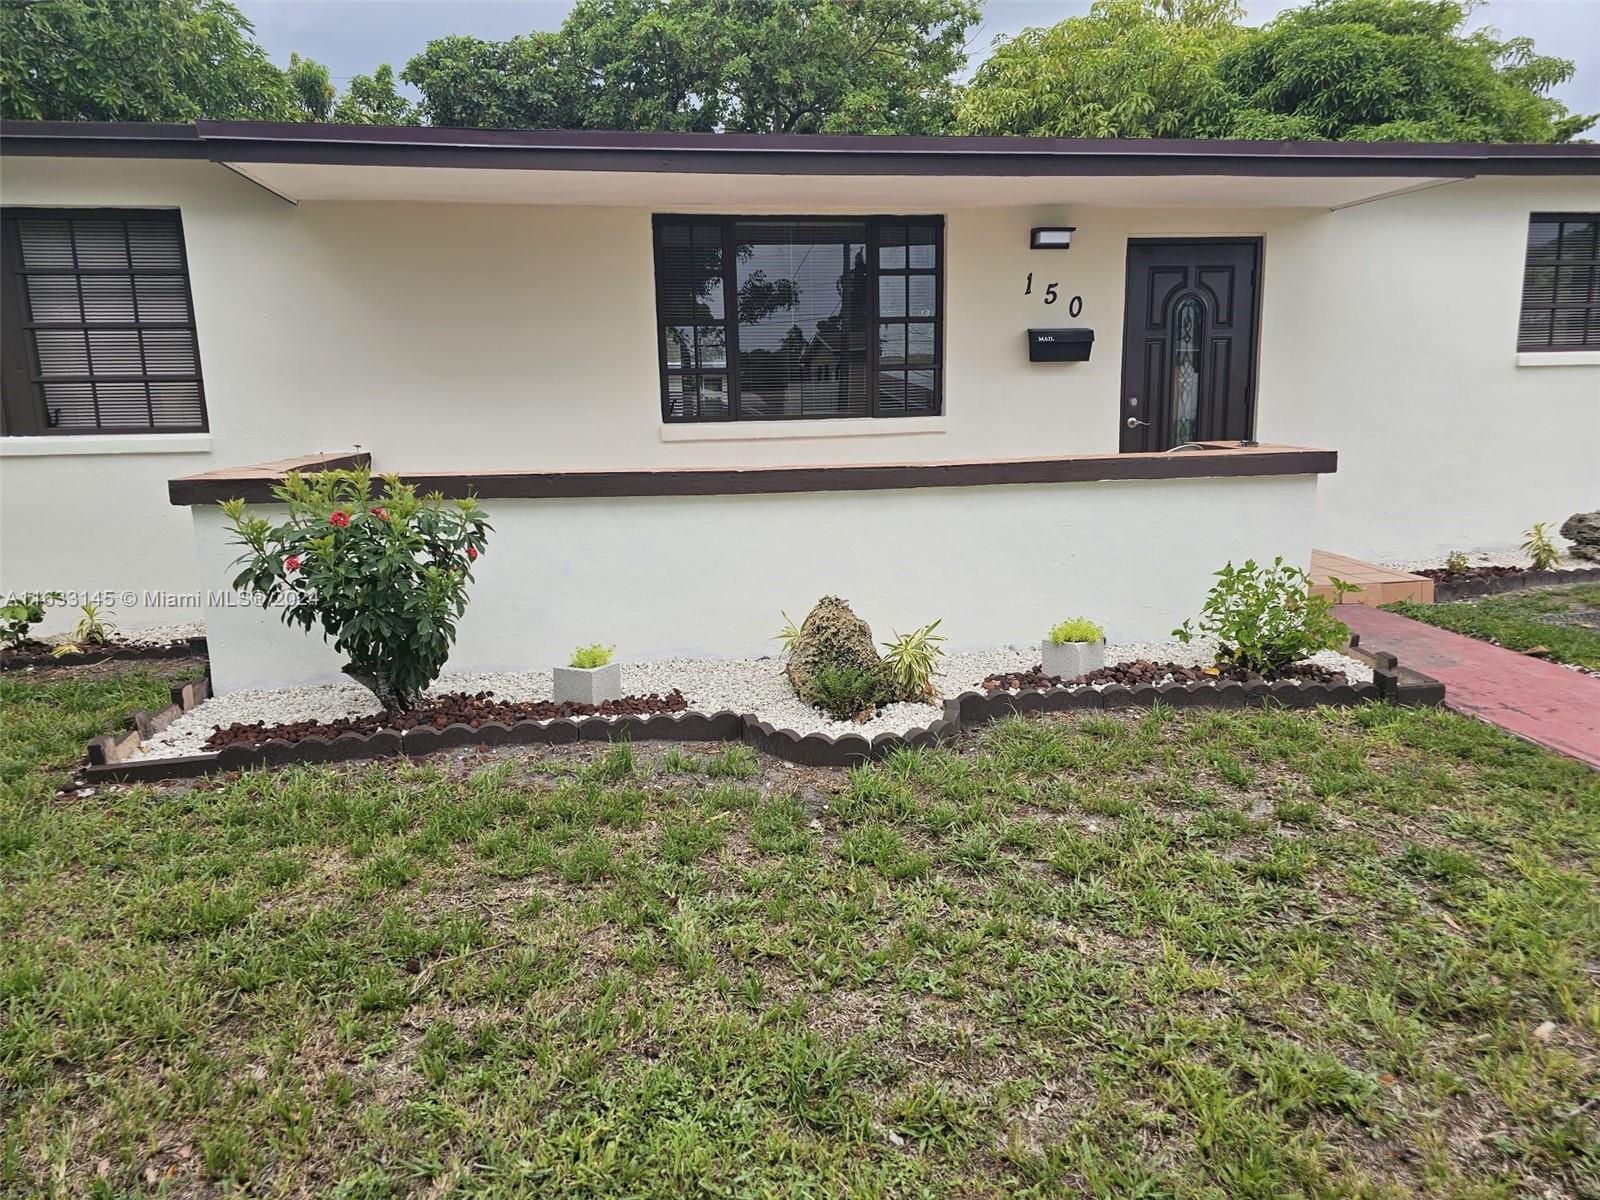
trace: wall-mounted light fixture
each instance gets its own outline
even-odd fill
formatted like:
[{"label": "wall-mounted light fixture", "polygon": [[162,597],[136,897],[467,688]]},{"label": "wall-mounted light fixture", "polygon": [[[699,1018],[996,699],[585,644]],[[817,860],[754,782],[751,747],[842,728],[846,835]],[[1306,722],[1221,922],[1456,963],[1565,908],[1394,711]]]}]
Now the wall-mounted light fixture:
[{"label": "wall-mounted light fixture", "polygon": [[1033,227],[1030,236],[1030,249],[1069,249],[1075,227]]}]

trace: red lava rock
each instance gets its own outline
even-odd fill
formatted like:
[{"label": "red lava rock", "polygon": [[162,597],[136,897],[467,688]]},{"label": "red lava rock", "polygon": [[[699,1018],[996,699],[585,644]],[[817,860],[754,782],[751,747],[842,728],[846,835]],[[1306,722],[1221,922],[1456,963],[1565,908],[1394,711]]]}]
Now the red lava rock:
[{"label": "red lava rock", "polygon": [[989,676],[979,685],[984,691],[1007,690],[1040,690],[1063,686],[1078,686],[1098,684],[1119,684],[1131,687],[1146,684],[1235,681],[1245,683],[1290,680],[1341,685],[1349,682],[1344,673],[1309,663],[1296,663],[1283,670],[1262,675],[1239,667],[1213,668],[1156,662],[1140,659],[1111,665],[1069,680],[1047,675],[1038,665],[1026,672]]},{"label": "red lava rock", "polygon": [[595,705],[568,702],[540,701],[515,702],[495,700],[492,692],[444,695],[401,714],[376,713],[324,722],[312,719],[269,726],[261,722],[239,723],[217,728],[206,741],[206,749],[213,750],[232,745],[256,746],[271,740],[296,742],[315,737],[332,739],[345,732],[369,734],[384,730],[403,731],[418,728],[442,729],[455,723],[475,728],[490,723],[512,724],[518,721],[597,716],[645,715],[685,711],[689,703],[678,688],[664,695],[629,696]]}]

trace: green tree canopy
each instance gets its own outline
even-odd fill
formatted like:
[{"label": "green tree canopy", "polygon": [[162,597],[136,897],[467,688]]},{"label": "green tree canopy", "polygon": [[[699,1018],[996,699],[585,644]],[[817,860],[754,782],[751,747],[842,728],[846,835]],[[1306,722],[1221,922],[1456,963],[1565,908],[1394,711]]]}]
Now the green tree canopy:
[{"label": "green tree canopy", "polygon": [[1536,54],[1530,38],[1503,40],[1492,30],[1462,33],[1469,6],[1454,0],[1315,0],[1304,8],[1288,10],[1260,30],[1230,46],[1218,61],[1218,75],[1229,93],[1225,114],[1202,123],[1202,132],[1228,137],[1363,140],[1546,142],[1568,141],[1594,123],[1594,116],[1573,115],[1547,92],[1573,74],[1572,61]]},{"label": "green tree canopy", "polygon": [[284,72],[301,111],[296,115],[302,120],[327,121],[333,109],[336,91],[327,67],[307,57],[303,58],[296,53],[291,53],[289,67]]},{"label": "green tree canopy", "polygon": [[185,122],[199,118],[293,120],[298,108],[285,76],[252,40],[252,26],[233,5],[222,0],[7,0],[0,4],[0,116],[19,119]]},{"label": "green tree canopy", "polygon": [[350,80],[348,88],[339,98],[333,110],[331,120],[340,124],[414,125],[420,122],[413,104],[398,93],[392,67],[385,63],[379,65],[371,75],[356,75]]},{"label": "green tree canopy", "polygon": [[952,78],[965,65],[964,38],[979,14],[976,0],[773,0],[758,4],[735,0],[579,0],[559,31],[494,42],[459,36],[436,40],[408,63],[402,77],[423,92],[423,110],[433,124],[744,132],[943,132],[952,118],[956,89]]},{"label": "green tree canopy", "polygon": [[997,45],[961,98],[956,125],[957,133],[1071,137],[1191,137],[1196,124],[1222,100],[1223,89],[1216,75],[1217,58],[1245,32],[1236,24],[1241,12],[1233,0],[1098,0],[1087,16],[1070,18],[1048,28],[1032,28]]}]

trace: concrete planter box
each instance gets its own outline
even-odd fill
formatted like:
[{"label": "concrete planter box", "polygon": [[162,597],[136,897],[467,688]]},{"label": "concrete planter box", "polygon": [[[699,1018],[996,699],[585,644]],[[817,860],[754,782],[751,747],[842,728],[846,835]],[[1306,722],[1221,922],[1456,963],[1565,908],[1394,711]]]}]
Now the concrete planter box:
[{"label": "concrete planter box", "polygon": [[1041,644],[1042,667],[1045,674],[1069,680],[1104,667],[1105,663],[1105,641],[1087,643],[1081,642],[1055,643],[1046,638]]},{"label": "concrete planter box", "polygon": [[598,668],[580,668],[560,665],[553,669],[553,698],[558,703],[574,703],[594,705],[622,698],[620,664],[614,662]]}]

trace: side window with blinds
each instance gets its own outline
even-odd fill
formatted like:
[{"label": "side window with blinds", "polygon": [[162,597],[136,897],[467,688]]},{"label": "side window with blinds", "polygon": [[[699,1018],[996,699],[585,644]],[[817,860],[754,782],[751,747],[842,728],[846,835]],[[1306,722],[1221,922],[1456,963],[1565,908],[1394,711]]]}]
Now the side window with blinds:
[{"label": "side window with blinds", "polygon": [[6,435],[205,431],[207,419],[181,223],[177,212],[161,210],[6,210],[0,214],[0,284],[3,288],[4,359],[0,384],[0,410]]},{"label": "side window with blinds", "polygon": [[1518,340],[1518,351],[1600,350],[1600,213],[1534,213],[1530,219]]},{"label": "side window with blinds", "polygon": [[937,415],[942,409],[942,221],[936,217],[855,218],[659,216],[654,222],[663,419],[668,422],[834,419]]}]

